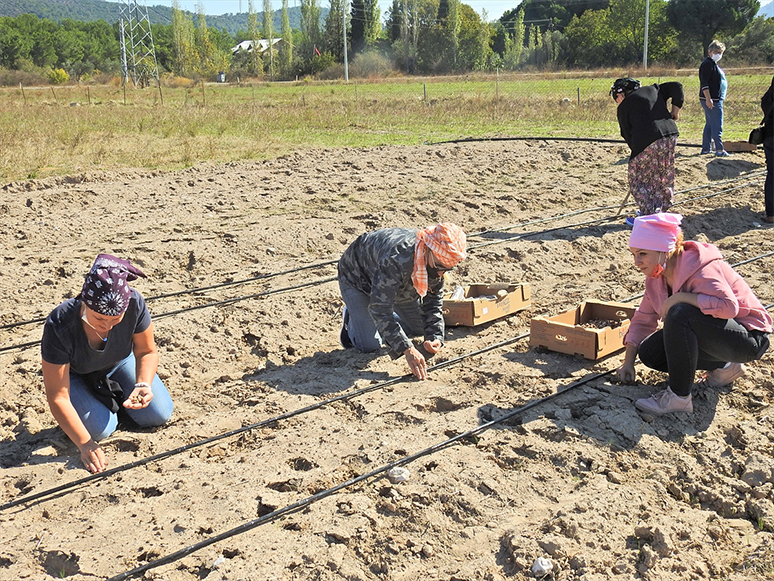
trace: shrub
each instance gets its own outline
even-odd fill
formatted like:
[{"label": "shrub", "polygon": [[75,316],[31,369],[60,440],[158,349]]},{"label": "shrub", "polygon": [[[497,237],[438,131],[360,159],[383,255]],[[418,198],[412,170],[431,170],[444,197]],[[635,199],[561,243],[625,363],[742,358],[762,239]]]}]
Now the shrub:
[{"label": "shrub", "polygon": [[368,51],[356,55],[349,66],[349,73],[351,77],[362,78],[385,78],[396,71],[390,59],[380,52],[376,51]]},{"label": "shrub", "polygon": [[55,84],[63,84],[69,81],[69,74],[64,70],[60,68],[54,69],[53,68],[48,71],[47,76],[50,83]]},{"label": "shrub", "polygon": [[24,86],[37,86],[42,85],[47,82],[46,76],[42,70],[36,71],[31,71],[7,69],[0,67],[0,86],[11,86],[18,87],[20,84]]}]

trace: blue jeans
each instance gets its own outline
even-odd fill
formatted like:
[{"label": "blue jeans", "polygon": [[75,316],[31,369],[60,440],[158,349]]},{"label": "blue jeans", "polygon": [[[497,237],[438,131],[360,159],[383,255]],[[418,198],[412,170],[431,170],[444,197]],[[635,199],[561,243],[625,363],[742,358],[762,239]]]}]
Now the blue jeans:
[{"label": "blue jeans", "polygon": [[[355,348],[362,352],[373,352],[379,350],[382,345],[382,339],[368,310],[370,299],[369,295],[339,280],[340,291],[348,313],[347,331],[350,339]],[[424,324],[420,304],[418,300],[412,303],[394,305],[394,317],[408,337],[423,336],[424,332]]]},{"label": "blue jeans", "polygon": [[[98,441],[112,434],[118,426],[118,414],[113,413],[101,402],[96,398],[81,376],[70,372],[70,400],[84,425],[93,439]],[[123,408],[121,413],[125,413],[141,427],[150,427],[162,425],[170,419],[173,409],[173,404],[169,392],[156,374],[152,383],[153,399],[146,408],[135,410]],[[106,375],[110,378],[119,383],[126,399],[130,395],[136,382],[136,361],[134,355],[131,354]]]},{"label": "blue jeans", "polygon": [[704,99],[700,100],[705,116],[705,126],[703,131],[702,146],[702,151],[706,152],[710,152],[710,143],[714,140],[715,151],[719,152],[724,150],[724,146],[721,138],[723,130],[724,113],[723,112],[723,100],[713,100],[713,109],[708,108]]},{"label": "blue jeans", "polygon": [[697,369],[712,370],[722,367],[728,362],[743,363],[759,359],[769,347],[768,333],[760,331],[750,331],[733,319],[720,319],[704,314],[697,307],[684,303],[678,303],[668,310],[662,329],[645,338],[639,346],[639,356],[642,363],[646,366],[669,374],[669,383],[673,393],[684,397],[690,393]]}]

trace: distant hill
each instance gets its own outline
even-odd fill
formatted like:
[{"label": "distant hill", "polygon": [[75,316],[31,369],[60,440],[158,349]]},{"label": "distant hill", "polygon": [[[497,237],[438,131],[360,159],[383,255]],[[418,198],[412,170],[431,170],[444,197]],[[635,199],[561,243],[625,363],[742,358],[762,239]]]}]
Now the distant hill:
[{"label": "distant hill", "polygon": [[[14,17],[28,13],[59,22],[67,18],[78,21],[86,21],[103,20],[111,24],[118,21],[120,4],[103,0],[0,0],[0,16]],[[206,15],[207,26],[224,29],[232,35],[236,34],[239,30],[247,30],[247,13],[216,15]],[[169,25],[172,20],[172,10],[169,6],[155,5],[148,5],[148,12],[151,23]],[[287,9],[291,27],[295,29],[300,29],[301,13],[300,6]],[[281,10],[274,10],[273,27],[278,31],[281,27]],[[329,9],[321,9],[321,20],[326,17]],[[258,12],[259,26],[262,19],[262,13]],[[196,24],[196,14],[193,20]]]}]

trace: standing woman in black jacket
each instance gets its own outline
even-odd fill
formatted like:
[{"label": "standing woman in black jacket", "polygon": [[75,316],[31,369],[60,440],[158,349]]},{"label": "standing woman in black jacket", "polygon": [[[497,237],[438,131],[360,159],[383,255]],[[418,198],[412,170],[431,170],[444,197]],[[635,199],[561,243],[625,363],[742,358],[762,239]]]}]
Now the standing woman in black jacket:
[{"label": "standing woman in black jacket", "polygon": [[707,50],[708,55],[701,64],[699,69],[700,91],[700,99],[705,116],[705,124],[703,135],[701,154],[711,154],[711,142],[714,141],[715,155],[719,157],[726,157],[730,155],[725,150],[721,137],[723,129],[724,115],[724,101],[727,90],[727,80],[724,72],[717,64],[720,60],[726,48],[722,42],[713,39]]},{"label": "standing woman in black jacket", "polygon": [[766,160],[767,172],[764,188],[765,212],[764,221],[768,223],[774,223],[774,79],[773,77],[771,85],[760,101],[764,116],[764,137],[763,146]]},{"label": "standing woman in black jacket", "polygon": [[[672,205],[675,179],[674,156],[676,142],[679,134],[676,122],[684,102],[684,94],[682,84],[678,82],[669,82],[642,87],[637,79],[627,78],[616,79],[609,92],[618,105],[617,114],[621,134],[631,149],[628,171],[629,191],[637,204],[640,215],[649,215],[666,211]],[[626,224],[633,225],[634,217],[627,217]],[[671,111],[666,105],[671,99]]]}]

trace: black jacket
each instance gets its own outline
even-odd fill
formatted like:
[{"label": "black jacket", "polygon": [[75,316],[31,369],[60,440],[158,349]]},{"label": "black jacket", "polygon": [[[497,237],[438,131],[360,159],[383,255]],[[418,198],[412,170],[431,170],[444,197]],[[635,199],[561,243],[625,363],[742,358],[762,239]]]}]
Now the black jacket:
[{"label": "black jacket", "polygon": [[774,136],[774,79],[773,77],[771,85],[761,99],[761,106],[764,116],[764,139],[771,143]]},{"label": "black jacket", "polygon": [[667,101],[671,98],[673,106],[682,107],[684,103],[684,95],[682,83],[676,82],[667,82],[660,85],[656,84],[642,87],[628,94],[618,107],[617,113],[621,134],[631,149],[631,158],[635,157],[651,144],[664,137],[680,135],[676,123],[672,118],[667,105]]},{"label": "black jacket", "polygon": [[713,100],[717,100],[720,98],[721,76],[717,63],[707,56],[699,67],[700,93],[700,99],[704,99],[703,92],[705,88],[709,89],[710,95]]}]

